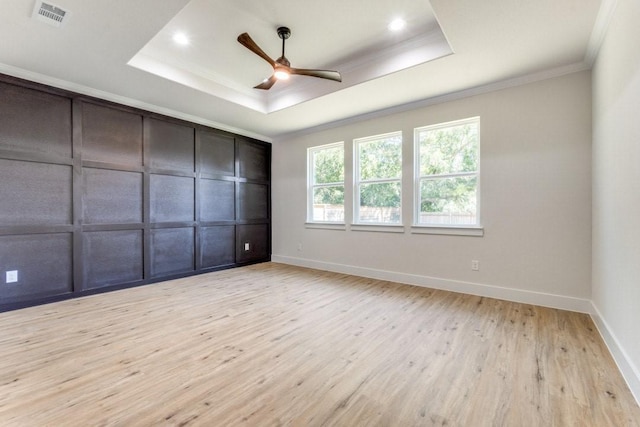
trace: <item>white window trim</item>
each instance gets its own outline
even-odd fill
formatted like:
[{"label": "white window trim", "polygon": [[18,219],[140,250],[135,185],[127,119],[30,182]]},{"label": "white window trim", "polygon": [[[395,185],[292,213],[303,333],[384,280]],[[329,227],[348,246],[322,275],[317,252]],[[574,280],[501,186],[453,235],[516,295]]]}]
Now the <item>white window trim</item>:
[{"label": "white window trim", "polygon": [[378,232],[395,233],[405,233],[405,227],[401,224],[372,223],[361,223],[357,224],[350,224],[350,230],[353,231]]},{"label": "white window trim", "polygon": [[[339,186],[342,185],[345,189],[345,177],[343,172],[343,180],[335,183],[331,183],[313,184],[313,175],[315,170],[315,166],[313,160],[313,153],[317,151],[341,147],[343,152],[343,164],[344,162],[344,141],[312,147],[307,148],[307,219],[305,223],[307,228],[345,229],[346,227],[339,228],[346,223],[343,221],[318,221],[313,219],[313,202],[314,188],[323,187]],[[343,209],[347,207],[343,202]],[[319,227],[312,227],[312,225],[316,225]],[[338,226],[338,228],[332,227],[333,226]]]},{"label": "white window trim", "polygon": [[[481,147],[481,124],[479,116],[420,127],[414,129],[414,173],[413,222],[410,233],[421,234],[457,235],[476,236],[484,236],[484,230],[481,220],[481,161],[480,157]],[[440,179],[464,176],[477,176],[476,199],[476,224],[453,225],[441,224],[424,224],[419,222],[420,212],[420,184],[423,178],[420,174],[420,145],[418,136],[420,132],[427,130],[432,130],[467,124],[468,123],[473,123],[477,124],[479,137],[478,146],[478,152],[479,156],[477,168],[475,172],[465,172],[435,175],[431,175],[432,178]]]},{"label": "white window trim", "polygon": [[[402,149],[404,142],[402,131],[396,131],[360,138],[353,139],[353,157],[354,161],[353,180],[353,220],[350,229],[354,231],[388,231],[383,229],[387,227],[390,232],[404,232],[404,227],[402,221],[402,213],[403,207],[401,201],[400,210],[400,221],[396,223],[380,223],[359,221],[360,195],[360,184],[366,184],[387,183],[398,182],[400,185],[400,196],[402,202],[402,168],[403,164]],[[401,172],[399,178],[369,179],[361,181],[358,180],[360,169],[360,163],[358,147],[360,143],[364,143],[393,136],[400,136],[401,140]],[[397,231],[398,227],[402,228],[402,231]]]},{"label": "white window trim", "polygon": [[310,229],[320,229],[335,230],[346,231],[346,224],[337,222],[319,222],[305,222],[305,228]]},{"label": "white window trim", "polygon": [[468,226],[446,225],[441,226],[439,225],[413,225],[411,228],[411,233],[414,234],[448,235],[457,236],[467,236],[484,237],[484,228],[481,226]]}]

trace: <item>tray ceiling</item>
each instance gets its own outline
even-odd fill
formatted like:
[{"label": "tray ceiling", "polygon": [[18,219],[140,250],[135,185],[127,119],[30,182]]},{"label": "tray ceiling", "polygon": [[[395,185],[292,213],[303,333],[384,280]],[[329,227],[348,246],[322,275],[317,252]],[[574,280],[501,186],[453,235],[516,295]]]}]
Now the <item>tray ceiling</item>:
[{"label": "tray ceiling", "polygon": [[[616,0],[538,0],[534,2],[494,0],[358,0],[342,1],[280,0],[274,3],[255,0],[174,0],[162,3],[156,0],[112,0],[108,1],[58,0],[52,2],[70,14],[59,28],[32,18],[35,0],[14,0],[4,5],[0,20],[0,72],[266,140],[278,139],[284,135],[395,110],[489,87],[500,87],[507,82],[523,82],[590,68],[609,12]],[[235,41],[239,33],[246,32],[273,58],[280,56],[281,43],[275,29],[283,24],[293,31],[286,44],[286,55],[294,67],[339,69],[343,75],[343,84],[298,75],[266,92],[252,88],[271,73],[270,65]],[[407,20],[405,31],[393,34],[387,30],[387,23],[399,16]],[[185,32],[191,44],[181,48],[171,41],[175,31]]]}]

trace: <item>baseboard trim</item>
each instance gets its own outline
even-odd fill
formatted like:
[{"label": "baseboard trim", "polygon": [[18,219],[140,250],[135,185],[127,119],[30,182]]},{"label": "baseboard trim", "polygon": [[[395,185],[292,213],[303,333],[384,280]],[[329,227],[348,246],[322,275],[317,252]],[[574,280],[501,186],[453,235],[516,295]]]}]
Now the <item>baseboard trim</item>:
[{"label": "baseboard trim", "polygon": [[598,309],[591,300],[552,294],[494,286],[490,285],[395,272],[383,270],[339,264],[288,256],[272,255],[272,262],[316,269],[419,286],[499,299],[589,314],[601,335],[630,390],[636,400],[640,406],[640,370],[632,362]]},{"label": "baseboard trim", "polygon": [[511,301],[590,314],[592,310],[592,303],[586,299],[515,289],[483,284],[445,279],[427,276],[418,275],[340,264],[301,258],[277,255],[272,255],[272,262],[292,265],[370,278],[390,281],[424,287],[468,294]]},{"label": "baseboard trim", "polygon": [[640,405],[640,370],[632,361],[609,326],[597,307],[592,302],[591,307],[591,316],[598,330],[609,350],[613,358],[637,403]]}]

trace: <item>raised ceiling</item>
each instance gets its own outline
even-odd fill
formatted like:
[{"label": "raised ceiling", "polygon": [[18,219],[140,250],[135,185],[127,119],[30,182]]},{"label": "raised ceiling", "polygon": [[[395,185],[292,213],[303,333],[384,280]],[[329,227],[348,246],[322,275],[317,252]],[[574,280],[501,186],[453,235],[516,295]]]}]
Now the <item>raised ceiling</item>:
[{"label": "raised ceiling", "polygon": [[[165,3],[152,0],[93,2],[82,0],[56,0],[51,2],[72,13],[66,24],[57,28],[31,18],[35,0],[14,0],[4,5],[0,20],[0,72],[29,79],[268,140],[299,131],[479,87],[536,76],[546,76],[589,68],[599,13],[610,0],[482,0],[372,0],[335,1],[284,0],[276,2],[252,0],[173,0]],[[267,92],[251,88],[272,72],[268,64],[235,41],[238,34],[246,31],[271,57],[279,57],[281,45],[274,29],[283,24],[293,29],[286,53],[293,66],[301,68],[343,68],[344,84],[297,76]],[[397,16],[407,19],[405,32],[389,33],[385,25]],[[188,35],[192,42],[181,50],[170,38],[178,29]]]},{"label": "raised ceiling", "polygon": [[[130,65],[234,103],[267,114],[395,72],[439,58],[452,52],[427,1],[378,0],[373,8],[370,0],[325,0],[321,2],[307,2],[302,8],[300,0],[282,0],[269,5],[251,0],[192,0],[129,61]],[[286,41],[286,55],[296,68],[338,69],[344,78],[341,83],[296,76],[285,82],[279,82],[269,91],[252,89],[271,74],[272,70],[269,64],[235,41],[239,33],[248,32],[265,52],[274,60],[281,55],[281,41],[275,31],[280,25],[292,28],[292,37]],[[402,17],[406,23],[404,29],[393,33],[387,29],[390,21]],[[183,34],[189,40],[187,45],[175,43],[172,38],[176,34]]]}]

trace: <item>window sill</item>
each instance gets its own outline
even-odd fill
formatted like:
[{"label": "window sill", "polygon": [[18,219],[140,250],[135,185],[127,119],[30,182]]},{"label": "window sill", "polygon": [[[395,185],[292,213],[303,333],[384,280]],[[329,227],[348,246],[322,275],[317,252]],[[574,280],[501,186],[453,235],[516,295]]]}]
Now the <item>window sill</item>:
[{"label": "window sill", "polygon": [[319,229],[338,230],[342,230],[342,231],[346,230],[346,225],[343,223],[338,223],[318,222],[306,222],[305,224],[305,228],[312,229]]},{"label": "window sill", "polygon": [[419,225],[415,225],[411,227],[411,234],[423,234],[446,235],[467,236],[484,237],[484,228],[481,226],[437,226]]},{"label": "window sill", "polygon": [[351,224],[349,228],[353,231],[383,232],[392,233],[404,233],[405,229],[403,225],[387,224]]}]

